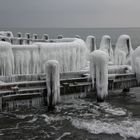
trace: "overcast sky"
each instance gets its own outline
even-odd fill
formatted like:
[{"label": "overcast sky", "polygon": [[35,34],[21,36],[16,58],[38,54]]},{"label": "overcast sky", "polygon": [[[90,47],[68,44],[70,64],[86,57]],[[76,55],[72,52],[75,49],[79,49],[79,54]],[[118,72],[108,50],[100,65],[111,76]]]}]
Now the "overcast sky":
[{"label": "overcast sky", "polygon": [[0,0],[0,27],[140,27],[140,0]]}]

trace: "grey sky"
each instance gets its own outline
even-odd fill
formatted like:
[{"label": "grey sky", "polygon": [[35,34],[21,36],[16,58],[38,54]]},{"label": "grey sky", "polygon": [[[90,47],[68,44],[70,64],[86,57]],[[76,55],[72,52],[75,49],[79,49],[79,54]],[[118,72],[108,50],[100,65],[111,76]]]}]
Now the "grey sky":
[{"label": "grey sky", "polygon": [[140,27],[140,0],[0,0],[0,27]]}]

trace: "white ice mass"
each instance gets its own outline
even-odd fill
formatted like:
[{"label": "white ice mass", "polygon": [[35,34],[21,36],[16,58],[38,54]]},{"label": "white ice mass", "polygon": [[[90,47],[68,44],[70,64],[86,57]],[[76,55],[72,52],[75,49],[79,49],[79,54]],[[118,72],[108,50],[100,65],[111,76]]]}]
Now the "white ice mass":
[{"label": "white ice mass", "polygon": [[107,35],[104,35],[101,40],[100,46],[99,50],[101,50],[105,52],[109,55],[109,59],[110,63],[113,63],[114,62],[114,58],[113,53],[111,41],[111,37]]},{"label": "white ice mass", "polygon": [[96,83],[97,95],[97,99],[100,101],[104,100],[104,99],[108,94],[108,66],[109,58],[108,54],[104,51],[100,50],[96,50],[92,52],[90,58],[90,71],[92,79],[92,85],[94,88],[94,78],[96,78]]},{"label": "white ice mass", "polygon": [[79,71],[83,68],[85,67],[87,59],[87,48],[85,43],[83,40],[76,38],[66,38],[62,39],[57,39],[50,43],[35,43],[31,45],[12,45],[9,43],[4,42],[0,41],[0,49],[1,51],[0,56],[0,61],[1,65],[0,70],[1,68],[0,75],[2,75],[19,74],[31,74],[44,73],[45,71],[45,63],[49,60],[56,60],[59,62],[60,66],[60,70],[61,72],[72,71]]},{"label": "white ice mass", "polygon": [[115,54],[114,52],[115,56],[114,56],[115,58],[114,61],[115,59],[114,63],[118,65],[131,65],[131,59],[133,51],[132,45],[131,42],[130,36],[126,35],[121,35],[118,39],[117,44],[116,42]]}]

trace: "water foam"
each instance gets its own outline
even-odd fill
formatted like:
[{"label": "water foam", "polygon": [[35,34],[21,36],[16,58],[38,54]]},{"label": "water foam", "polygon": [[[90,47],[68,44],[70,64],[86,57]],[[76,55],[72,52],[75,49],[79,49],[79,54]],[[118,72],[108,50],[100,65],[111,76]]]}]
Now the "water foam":
[{"label": "water foam", "polygon": [[108,120],[108,122],[97,120],[93,120],[89,121],[80,119],[75,119],[71,120],[73,126],[74,126],[79,129],[84,129],[90,132],[90,133],[97,134],[105,133],[106,134],[118,134],[123,137],[125,138],[132,137],[136,138],[140,138],[140,122],[139,120],[135,121],[136,120],[130,120],[114,122],[109,122]]}]

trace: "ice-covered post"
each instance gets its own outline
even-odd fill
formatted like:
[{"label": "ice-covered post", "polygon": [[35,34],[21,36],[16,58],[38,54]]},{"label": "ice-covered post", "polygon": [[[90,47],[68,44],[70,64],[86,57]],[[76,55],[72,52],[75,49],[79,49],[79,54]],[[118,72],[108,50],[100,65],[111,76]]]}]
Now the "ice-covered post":
[{"label": "ice-covered post", "polygon": [[33,35],[32,39],[35,40],[39,39],[38,38],[38,35],[37,34],[33,34]]},{"label": "ice-covered post", "polygon": [[[96,50],[92,52],[90,56],[90,72],[92,79],[92,87],[96,89],[97,99],[97,101],[101,102],[105,100],[105,99],[108,94],[108,64],[109,58],[107,53],[103,51],[99,50]],[[95,83],[95,78],[96,80],[96,84]],[[97,86],[95,88],[94,85],[95,85]]]},{"label": "ice-covered post", "polygon": [[48,34],[44,34],[43,36],[43,40],[45,40],[45,41],[49,40],[49,35]]},{"label": "ice-covered post", "polygon": [[58,35],[57,38],[60,39],[64,38],[64,36],[62,35]]},{"label": "ice-covered post", "polygon": [[22,45],[23,43],[22,35],[19,31],[17,34],[18,42],[18,44]]},{"label": "ice-covered post", "polygon": [[47,94],[47,102],[48,110],[52,110],[54,109],[56,104],[60,102],[60,85],[59,70],[59,65],[58,61],[54,60],[49,60],[48,62],[47,60],[46,67],[46,78]]},{"label": "ice-covered post", "polygon": [[91,36],[87,36],[86,41],[87,46],[90,52],[94,51],[95,49],[96,51],[96,38],[95,37],[90,35]]},{"label": "ice-covered post", "polygon": [[30,33],[26,33],[25,36],[25,37],[27,40],[27,42],[25,43],[30,44],[30,36],[31,38]]},{"label": "ice-covered post", "polygon": [[18,39],[19,38],[23,37],[22,36],[22,35],[19,31],[17,34]]},{"label": "ice-covered post", "polygon": [[81,38],[80,35],[75,35],[77,36],[75,37],[80,39]]}]

